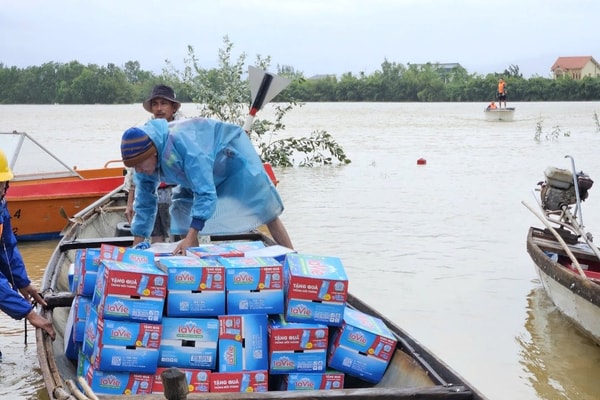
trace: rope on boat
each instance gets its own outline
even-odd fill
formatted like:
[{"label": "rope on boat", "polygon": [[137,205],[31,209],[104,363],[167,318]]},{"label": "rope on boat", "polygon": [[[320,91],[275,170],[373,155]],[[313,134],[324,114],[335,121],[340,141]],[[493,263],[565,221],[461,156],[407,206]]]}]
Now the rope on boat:
[{"label": "rope on boat", "polygon": [[560,243],[575,266],[581,276],[587,279],[587,277],[581,267],[579,263],[573,254],[564,240],[556,230],[549,224],[547,220],[530,206],[523,201],[520,202],[531,211],[553,234]]}]

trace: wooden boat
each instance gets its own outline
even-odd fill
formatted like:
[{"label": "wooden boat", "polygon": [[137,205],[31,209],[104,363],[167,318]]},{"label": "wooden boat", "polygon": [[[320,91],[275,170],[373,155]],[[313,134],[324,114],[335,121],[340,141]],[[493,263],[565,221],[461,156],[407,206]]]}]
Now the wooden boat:
[{"label": "wooden boat", "polygon": [[527,237],[527,250],[533,260],[541,282],[548,296],[556,306],[573,324],[600,345],[600,269],[600,251],[591,239],[591,235],[582,228],[581,202],[586,198],[593,182],[583,172],[577,173],[573,164],[573,171],[549,167],[546,171],[546,179],[541,185],[540,193],[539,212],[525,204],[543,223],[545,227],[530,227]]},{"label": "wooden boat", "polygon": [[[115,399],[124,397],[86,393],[85,389],[79,389],[76,383],[84,387],[83,378],[76,378],[76,365],[64,356],[63,339],[67,317],[74,295],[68,291],[68,270],[77,249],[99,247],[101,243],[129,246],[132,242],[132,236],[115,236],[127,232],[124,215],[127,194],[118,188],[75,215],[65,229],[63,235],[49,261],[43,278],[41,291],[49,307],[38,310],[42,315],[52,320],[58,336],[54,342],[41,330],[36,331],[38,358],[50,399],[65,399],[72,395],[80,399],[97,397],[101,399]],[[316,398],[387,399],[484,399],[485,397],[441,360],[420,344],[406,332],[355,296],[350,295],[347,305],[382,319],[393,332],[398,341],[395,353],[381,381],[377,384],[370,384],[365,381],[347,378],[344,389],[323,391],[271,391],[264,393],[189,393],[186,399],[312,399]],[[267,244],[274,244],[270,238],[259,232],[252,232],[247,234],[211,237],[211,242],[222,242],[240,240],[263,240]],[[162,394],[135,395],[137,399],[156,400],[164,398]]]},{"label": "wooden boat", "polygon": [[509,108],[484,109],[484,113],[486,120],[491,121],[513,121],[515,112],[515,107],[507,107]]},{"label": "wooden boat", "polygon": [[15,177],[10,183],[10,189],[6,196],[12,215],[12,226],[18,241],[27,241],[57,239],[67,222],[68,218],[109,192],[123,184],[124,178],[124,168],[119,160],[109,161],[102,168],[81,170],[67,166],[42,145],[32,138],[29,134],[22,132],[13,132],[9,133],[0,133],[1,142]]}]

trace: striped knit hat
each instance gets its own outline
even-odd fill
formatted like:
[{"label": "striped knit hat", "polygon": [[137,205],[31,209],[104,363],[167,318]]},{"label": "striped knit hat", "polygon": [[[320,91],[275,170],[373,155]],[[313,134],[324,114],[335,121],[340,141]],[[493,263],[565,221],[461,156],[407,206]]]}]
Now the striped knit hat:
[{"label": "striped knit hat", "polygon": [[151,156],[157,152],[156,148],[150,138],[142,129],[133,127],[125,131],[122,137],[121,148],[122,159],[125,166],[128,167],[133,167]]}]

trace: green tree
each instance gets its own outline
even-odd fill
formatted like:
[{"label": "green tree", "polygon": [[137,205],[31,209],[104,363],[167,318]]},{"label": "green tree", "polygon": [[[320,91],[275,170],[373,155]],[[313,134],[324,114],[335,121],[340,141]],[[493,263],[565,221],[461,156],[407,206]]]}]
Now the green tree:
[{"label": "green tree", "polygon": [[[225,35],[224,40],[224,48],[219,50],[218,68],[211,70],[204,69],[199,64],[192,47],[188,45],[188,58],[184,60],[185,66],[184,71],[178,71],[169,61],[164,76],[178,77],[183,83],[194,102],[198,104],[200,116],[214,118],[242,126],[250,104],[250,94],[249,85],[245,75],[246,54],[242,53],[236,60],[232,60],[233,43]],[[275,121],[259,118],[255,119],[249,135],[258,148],[261,159],[275,166],[285,167],[294,165],[309,166],[331,164],[335,161],[344,164],[351,162],[342,149],[328,132],[322,131],[311,132],[310,136],[299,138],[291,137],[281,138],[277,135],[286,128],[283,121],[285,114],[299,104],[293,101],[275,104]],[[270,62],[269,56],[264,58],[259,55],[256,59],[255,66],[264,70],[268,69]],[[296,162],[298,156],[304,157]]]}]

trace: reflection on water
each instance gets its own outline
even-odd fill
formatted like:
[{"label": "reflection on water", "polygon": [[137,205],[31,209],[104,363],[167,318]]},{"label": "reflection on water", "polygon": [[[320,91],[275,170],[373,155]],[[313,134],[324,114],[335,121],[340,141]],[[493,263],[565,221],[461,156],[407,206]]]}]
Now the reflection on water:
[{"label": "reflection on water", "polygon": [[527,318],[525,326],[528,335],[522,334],[515,339],[522,346],[521,359],[528,380],[535,389],[539,399],[564,399],[593,400],[598,399],[597,391],[600,384],[595,372],[591,375],[588,371],[596,371],[600,362],[600,348],[568,322],[566,318],[558,311],[544,291],[542,287],[536,287],[528,296]]}]

